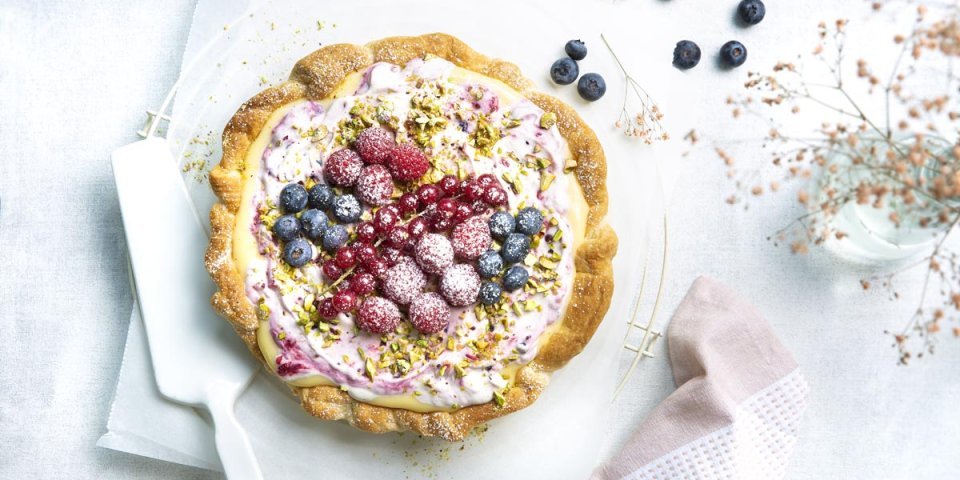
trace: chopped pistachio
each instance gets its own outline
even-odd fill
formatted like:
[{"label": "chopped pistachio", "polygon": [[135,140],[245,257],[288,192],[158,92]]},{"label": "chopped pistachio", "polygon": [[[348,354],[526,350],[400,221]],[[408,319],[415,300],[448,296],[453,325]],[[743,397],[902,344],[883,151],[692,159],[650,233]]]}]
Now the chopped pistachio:
[{"label": "chopped pistachio", "polygon": [[502,393],[496,391],[493,393],[493,397],[495,404],[499,407],[503,407],[505,403],[505,398]]},{"label": "chopped pistachio", "polygon": [[557,115],[552,112],[547,112],[542,115],[540,119],[540,126],[545,129],[548,129],[554,126],[557,122]]},{"label": "chopped pistachio", "polygon": [[555,176],[548,172],[543,172],[540,179],[540,191],[542,192],[547,190],[555,178]]}]

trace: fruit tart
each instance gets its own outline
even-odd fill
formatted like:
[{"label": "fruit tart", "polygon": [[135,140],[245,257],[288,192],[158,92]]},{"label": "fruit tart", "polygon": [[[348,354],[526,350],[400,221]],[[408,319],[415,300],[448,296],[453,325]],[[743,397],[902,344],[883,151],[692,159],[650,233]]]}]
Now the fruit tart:
[{"label": "fruit tart", "polygon": [[531,405],[548,382],[549,375],[582,350],[605,315],[613,288],[611,264],[617,238],[604,220],[607,204],[605,157],[596,136],[571,107],[534,89],[513,64],[483,56],[448,34],[380,39],[363,46],[340,44],[324,47],[297,62],[287,82],[263,91],[244,103],[224,128],[222,161],[209,175],[219,201],[210,212],[212,233],[205,264],[218,287],[211,304],[230,322],[253,354],[290,387],[308,413],[373,432],[407,431],[458,441],[480,424]]}]

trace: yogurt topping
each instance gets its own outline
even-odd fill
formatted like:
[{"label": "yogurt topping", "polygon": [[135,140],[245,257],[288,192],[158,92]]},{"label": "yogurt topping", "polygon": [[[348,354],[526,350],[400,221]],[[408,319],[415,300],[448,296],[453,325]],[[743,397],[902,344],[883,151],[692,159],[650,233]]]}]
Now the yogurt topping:
[{"label": "yogurt topping", "polygon": [[[261,317],[261,350],[272,355],[278,375],[295,384],[336,384],[358,400],[373,403],[398,396],[413,400],[426,410],[441,410],[501,400],[517,368],[535,358],[539,341],[562,316],[573,279],[573,243],[581,233],[572,224],[580,209],[579,188],[564,168],[571,157],[568,146],[553,123],[554,117],[497,81],[459,69],[445,59],[415,59],[403,67],[379,62],[343,84],[351,89],[326,102],[302,101],[289,106],[274,127],[261,133],[270,137],[258,160],[255,192],[250,197],[249,231],[256,240],[256,251],[245,262],[245,291]],[[487,308],[478,304],[453,310],[453,319],[446,330],[430,335],[417,332],[405,318],[395,332],[379,336],[357,329],[353,314],[342,314],[330,321],[319,317],[314,303],[331,289],[318,264],[330,255],[315,248],[314,261],[295,269],[281,261],[280,247],[270,228],[280,213],[275,202],[283,186],[295,181],[309,186],[323,182],[322,163],[331,153],[351,143],[363,128],[378,125],[394,130],[399,142],[415,142],[429,154],[431,167],[424,180],[434,181],[449,173],[462,177],[492,173],[508,187],[509,212],[532,206],[545,213],[547,229],[534,238],[533,246],[524,263],[532,275],[524,288],[506,295],[501,303]]]}]

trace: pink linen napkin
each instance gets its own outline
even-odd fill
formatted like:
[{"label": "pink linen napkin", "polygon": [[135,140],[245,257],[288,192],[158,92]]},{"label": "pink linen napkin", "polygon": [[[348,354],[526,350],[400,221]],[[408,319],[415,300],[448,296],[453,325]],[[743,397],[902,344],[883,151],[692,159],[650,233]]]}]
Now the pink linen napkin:
[{"label": "pink linen napkin", "polygon": [[637,479],[775,479],[784,477],[789,458],[797,439],[796,431],[807,402],[808,386],[793,357],[777,339],[772,329],[755,308],[731,290],[711,278],[701,277],[695,281],[672,319],[667,332],[669,355],[677,390],[657,406],[619,453],[592,473],[591,480]]}]

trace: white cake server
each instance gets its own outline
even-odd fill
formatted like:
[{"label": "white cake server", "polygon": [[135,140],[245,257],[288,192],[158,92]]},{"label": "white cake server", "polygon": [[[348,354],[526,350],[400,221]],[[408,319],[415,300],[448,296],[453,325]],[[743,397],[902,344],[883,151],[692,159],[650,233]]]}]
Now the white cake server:
[{"label": "white cake server", "polygon": [[191,202],[169,148],[162,138],[150,137],[112,152],[112,162],[136,289],[149,343],[150,354],[159,391],[171,400],[193,406],[204,406],[209,410],[214,423],[216,445],[226,476],[231,479],[261,479],[262,475],[248,439],[234,414],[235,401],[259,369],[237,337],[223,320],[217,317],[208,301],[214,287],[202,263],[208,240],[203,224]]}]

